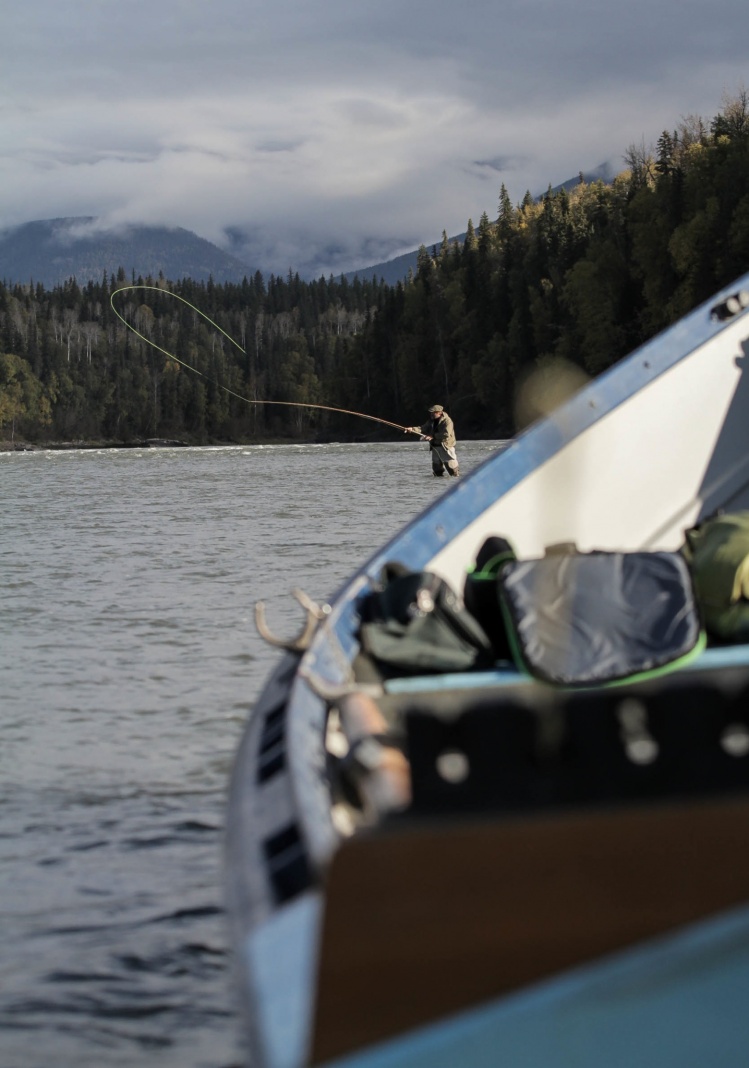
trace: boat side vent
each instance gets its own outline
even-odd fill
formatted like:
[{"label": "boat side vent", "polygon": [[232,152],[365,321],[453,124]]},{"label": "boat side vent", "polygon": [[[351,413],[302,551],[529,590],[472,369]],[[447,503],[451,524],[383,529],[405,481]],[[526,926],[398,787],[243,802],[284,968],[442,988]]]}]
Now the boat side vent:
[{"label": "boat side vent", "polygon": [[282,702],[265,715],[260,737],[258,749],[257,783],[262,784],[268,781],[285,767],[285,730],[284,704]]},{"label": "boat side vent", "polygon": [[712,308],[710,313],[712,318],[722,321],[727,320],[749,307],[749,290],[742,289],[736,293],[731,295],[723,301]]},{"label": "boat side vent", "polygon": [[280,904],[296,896],[310,886],[312,881],[310,869],[303,843],[296,824],[292,823],[263,841],[263,849],[268,867],[268,874],[276,903]]}]

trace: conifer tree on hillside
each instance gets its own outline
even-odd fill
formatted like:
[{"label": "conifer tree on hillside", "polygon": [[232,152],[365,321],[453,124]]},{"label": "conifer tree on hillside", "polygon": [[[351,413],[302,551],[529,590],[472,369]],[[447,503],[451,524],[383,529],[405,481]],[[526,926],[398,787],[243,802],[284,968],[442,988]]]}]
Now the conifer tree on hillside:
[{"label": "conifer tree on hillside", "polygon": [[[461,436],[507,437],[514,432],[514,389],[528,372],[563,360],[596,374],[749,269],[749,97],[743,88],[723,100],[722,111],[709,122],[691,115],[661,135],[654,149],[630,145],[623,157],[624,169],[611,183],[585,181],[534,200],[528,191],[516,206],[502,184],[495,221],[483,213],[476,229],[469,218],[464,241],[419,248],[416,271],[395,287],[372,281],[323,278],[305,284],[292,272],[265,280],[260,272],[236,285],[132,278],[153,288],[122,293],[115,298],[117,310],[142,336],[133,334],[111,310],[110,296],[129,282],[123,270],[81,287],[73,280],[49,291],[39,284],[0,286],[0,436],[7,440],[131,440],[175,436],[191,442],[285,439],[366,438],[391,433],[373,424],[322,410],[252,405],[260,400],[321,404],[377,415],[408,426],[426,403],[439,399],[449,406]],[[232,345],[194,309],[210,317],[239,347]]]}]

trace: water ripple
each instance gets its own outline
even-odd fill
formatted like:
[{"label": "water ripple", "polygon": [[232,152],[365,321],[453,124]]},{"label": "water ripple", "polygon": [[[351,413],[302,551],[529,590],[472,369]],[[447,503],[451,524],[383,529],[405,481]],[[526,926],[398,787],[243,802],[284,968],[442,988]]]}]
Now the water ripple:
[{"label": "water ripple", "polygon": [[[3,983],[0,989],[0,1066],[46,1068],[50,1064],[75,1064],[77,1068],[138,1068],[157,1060],[160,1068],[226,1068],[240,1064],[245,1052],[236,1006],[222,903],[222,837],[229,770],[246,716],[278,656],[254,631],[253,603],[264,599],[275,631],[295,633],[300,609],[289,593],[296,585],[322,601],[402,522],[443,492],[422,447],[401,442],[383,445],[2,453],[3,507],[0,511],[0,556],[5,580],[0,628],[0,859],[3,875]],[[464,470],[489,453],[487,442],[461,447]]]}]

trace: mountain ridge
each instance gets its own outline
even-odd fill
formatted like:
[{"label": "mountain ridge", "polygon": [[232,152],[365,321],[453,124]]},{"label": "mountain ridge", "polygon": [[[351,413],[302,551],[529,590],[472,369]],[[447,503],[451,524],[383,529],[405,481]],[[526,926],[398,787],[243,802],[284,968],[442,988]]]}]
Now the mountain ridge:
[{"label": "mountain ridge", "polygon": [[[94,216],[74,216],[32,221],[0,229],[0,279],[7,284],[41,284],[49,290],[74,278],[82,285],[124,272],[127,277],[163,277],[173,282],[188,278],[198,282],[237,283],[256,274],[258,270],[215,244],[182,227],[128,225],[118,229],[101,227]],[[390,285],[403,281],[417,268],[418,248],[390,260],[334,275],[348,280],[381,280]],[[593,170],[553,187],[552,192],[572,188],[583,178],[586,182],[611,180],[613,173],[610,164],[604,163]],[[451,242],[464,242],[466,233],[447,238]],[[441,239],[422,244],[428,248],[441,244]]]},{"label": "mountain ridge", "polygon": [[95,217],[81,216],[32,221],[0,231],[0,278],[13,283],[40,283],[47,288],[58,286],[73,278],[80,284],[101,280],[102,275],[116,275],[121,268],[128,275],[157,277],[161,275],[173,282],[188,277],[196,281],[237,282],[254,273],[250,267],[191,231],[180,227],[130,226],[117,230],[97,229]]}]

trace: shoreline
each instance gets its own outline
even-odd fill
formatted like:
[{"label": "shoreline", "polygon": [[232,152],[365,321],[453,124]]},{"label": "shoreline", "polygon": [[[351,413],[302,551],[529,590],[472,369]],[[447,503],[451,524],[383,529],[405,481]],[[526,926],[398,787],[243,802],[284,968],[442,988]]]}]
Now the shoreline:
[{"label": "shoreline", "polygon": [[[0,452],[19,452],[166,448],[234,447],[280,445],[368,444],[385,443],[400,440],[397,436],[392,438],[363,436],[322,436],[302,438],[278,437],[266,437],[254,439],[232,440],[190,441],[171,438],[148,438],[125,440],[100,439],[94,440],[56,440],[32,442],[21,440],[0,440]],[[505,441],[509,439],[500,437],[485,437],[477,438],[470,436],[461,439],[465,441],[478,440],[488,440]]]},{"label": "shoreline", "polygon": [[220,441],[192,442],[179,439],[159,438],[148,438],[125,441],[99,440],[94,441],[82,440],[33,442],[19,441],[0,441],[0,452],[26,452],[119,449],[214,447],[274,445],[293,445],[326,444],[343,442],[354,443],[368,442],[376,439],[310,438],[303,439],[293,438],[264,438],[241,441]]},{"label": "shoreline", "polygon": [[38,442],[0,441],[0,451],[10,452],[27,451],[54,451],[65,450],[138,448],[155,447],[174,447],[179,446],[188,447],[188,443],[180,440],[164,439],[145,439],[126,442],[114,441],[52,441]]}]

